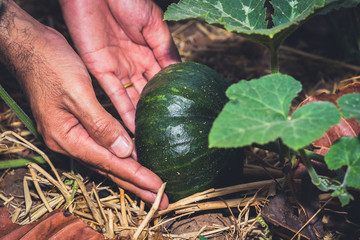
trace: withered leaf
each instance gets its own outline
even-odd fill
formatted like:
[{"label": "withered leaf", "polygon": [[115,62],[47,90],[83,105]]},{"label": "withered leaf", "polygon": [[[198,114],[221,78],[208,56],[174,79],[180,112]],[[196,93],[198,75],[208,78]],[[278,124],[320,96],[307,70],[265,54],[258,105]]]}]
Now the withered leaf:
[{"label": "withered leaf", "polygon": [[[344,136],[354,137],[358,135],[360,131],[360,126],[355,118],[346,119],[342,118],[340,123],[336,125],[331,127],[323,136],[323,137],[313,142],[313,146],[317,148],[314,152],[324,155],[328,152],[331,145],[338,139]],[[360,83],[352,83],[341,88],[337,90],[335,94],[330,94],[322,93],[317,95],[311,96],[304,100],[299,106],[299,107],[308,103],[313,102],[326,101],[331,102],[337,106],[337,99],[344,95],[351,93],[360,93]]]},{"label": "withered leaf", "polygon": [[26,225],[21,225],[13,223],[9,218],[9,211],[4,205],[0,205],[0,240],[12,240],[16,239],[33,240],[33,239],[40,240],[67,240],[71,239],[82,240],[101,240],[105,238],[102,235],[91,228],[79,218],[64,210],[57,210],[42,217],[39,221]]},{"label": "withered leaf", "polygon": [[[290,237],[292,236],[306,224],[307,220],[314,214],[319,207],[319,203],[317,199],[313,199],[315,195],[311,195],[306,198],[303,203],[303,208],[306,212],[306,215],[302,210],[297,214],[294,213],[294,206],[290,202],[288,198],[283,194],[278,194],[265,205],[261,212],[262,216],[266,222],[272,225],[274,229],[282,232]],[[321,222],[321,216],[319,215],[314,218],[311,223],[304,228],[299,235],[307,239],[323,239],[324,233],[323,226]]]}]

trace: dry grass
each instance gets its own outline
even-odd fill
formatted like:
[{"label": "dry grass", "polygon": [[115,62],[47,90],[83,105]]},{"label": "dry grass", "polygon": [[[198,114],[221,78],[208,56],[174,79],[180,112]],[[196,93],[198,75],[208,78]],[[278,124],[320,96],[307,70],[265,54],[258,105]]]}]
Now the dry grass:
[{"label": "dry grass", "polygon": [[[158,211],[159,202],[165,189],[165,183],[159,191],[157,199],[148,212],[145,211],[143,203],[130,195],[120,188],[115,192],[108,186],[96,185],[93,181],[89,190],[81,176],[65,172],[61,175],[52,167],[52,175],[35,163],[28,163],[29,174],[23,178],[24,200],[22,205],[13,205],[12,220],[20,224],[26,224],[36,221],[47,213],[60,208],[67,209],[87,223],[91,227],[104,234],[109,239],[122,236],[130,236],[135,239],[153,239],[161,233],[163,238],[178,239],[190,239],[199,236],[210,237],[220,233],[224,233],[241,236],[255,228],[255,218],[250,218],[250,208],[254,208],[259,212],[269,196],[273,195],[273,188],[278,183],[282,183],[283,179],[260,181],[218,189],[211,189],[193,195],[172,204],[165,210]],[[196,232],[190,232],[179,235],[172,234],[161,227],[174,220],[196,213],[215,209],[237,209],[238,215],[233,217],[237,220],[229,226],[205,226]],[[8,131],[0,135],[0,140],[12,142],[28,148],[47,159],[49,166],[51,162],[44,153],[29,142],[14,132]],[[224,199],[228,194],[245,193],[246,197]],[[100,198],[97,193],[101,190],[106,190],[112,194],[104,198]],[[7,206],[12,205],[13,199],[0,195]],[[28,182],[33,182],[36,192],[30,191]],[[40,201],[41,204],[34,205],[34,201]]]}]

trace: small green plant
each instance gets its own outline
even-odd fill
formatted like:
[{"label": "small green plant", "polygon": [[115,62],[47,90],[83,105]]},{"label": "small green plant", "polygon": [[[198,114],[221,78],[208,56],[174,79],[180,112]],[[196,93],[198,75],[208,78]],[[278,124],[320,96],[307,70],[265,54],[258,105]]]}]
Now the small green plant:
[{"label": "small green plant", "polygon": [[[268,48],[271,54],[271,68],[273,73],[279,72],[278,61],[278,50],[283,41],[303,23],[316,14],[325,14],[332,10],[336,9],[353,7],[360,3],[360,0],[260,0],[256,1],[250,0],[182,0],[177,4],[171,4],[165,13],[165,19],[175,21],[187,19],[197,19],[217,26],[223,28],[229,32],[233,32],[263,45]],[[271,13],[271,18],[266,17]]]},{"label": "small green plant", "polygon": [[[344,137],[335,142],[324,159],[329,168],[341,171],[343,165],[347,167],[341,181],[318,175],[310,162],[309,155],[305,148],[325,133],[330,127],[339,123],[341,117],[355,117],[360,122],[359,107],[360,97],[357,93],[346,95],[338,99],[339,110],[334,104],[327,102],[313,102],[300,107],[289,116],[291,102],[301,90],[301,84],[290,76],[279,74],[278,57],[278,49],[284,40],[303,23],[316,14],[326,14],[332,10],[348,7],[353,7],[360,3],[360,0],[341,1],[337,0],[264,0],[260,1],[242,0],[183,0],[176,4],[171,4],[165,14],[165,19],[170,20],[197,19],[223,28],[257,42],[267,47],[271,54],[271,66],[272,74],[256,79],[248,81],[241,81],[229,87],[225,94],[230,100],[225,106],[212,126],[209,137],[209,147],[230,148],[248,146],[254,144],[262,146],[272,143],[277,146],[281,157],[292,159],[299,156],[306,167],[313,183],[320,189],[324,191],[333,191],[332,195],[338,197],[343,205],[347,204],[354,197],[347,191],[347,187],[360,188],[360,176],[356,173],[360,171],[360,142],[359,137],[352,138]],[[271,17],[266,18],[269,13]]]},{"label": "small green plant", "polygon": [[[334,191],[332,196],[338,196],[343,205],[348,204],[352,196],[347,192],[346,187],[353,187],[360,188],[360,179],[357,173],[360,169],[360,142],[358,137],[353,138],[345,137],[334,143],[325,157],[325,161],[329,168],[334,170],[341,169],[342,165],[347,167],[342,183],[336,181],[327,177],[319,176],[312,166],[304,149],[314,141],[322,136],[329,127],[339,123],[341,114],[335,105],[329,102],[313,102],[300,107],[289,117],[289,112],[292,101],[301,90],[301,84],[290,76],[277,73],[249,81],[244,80],[229,87],[226,93],[230,100],[225,106],[213,125],[210,133],[209,140],[210,147],[219,147],[228,148],[248,146],[255,143],[261,145],[271,142],[278,144],[278,149],[282,149],[282,153],[290,159],[300,156],[309,173],[313,183],[322,191]],[[357,108],[360,94],[348,94],[338,99],[338,103],[345,117],[354,117],[360,120],[360,114]]]},{"label": "small green plant", "polygon": [[[0,96],[4,101],[14,112],[24,124],[33,135],[40,140],[42,139],[40,135],[37,131],[34,123],[29,117],[21,108],[11,97],[6,91],[0,84]],[[0,161],[0,169],[14,168],[17,167],[26,166],[27,163],[32,162],[41,164],[47,162],[40,156],[36,156],[38,157],[28,158],[22,158],[18,159],[4,160]],[[4,138],[0,135],[0,141]],[[0,3],[1,5],[1,0]]]}]

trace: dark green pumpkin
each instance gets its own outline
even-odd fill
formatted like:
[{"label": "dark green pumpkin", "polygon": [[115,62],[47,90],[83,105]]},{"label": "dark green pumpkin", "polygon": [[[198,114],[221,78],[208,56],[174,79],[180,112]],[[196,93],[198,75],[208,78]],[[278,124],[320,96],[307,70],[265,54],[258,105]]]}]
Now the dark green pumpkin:
[{"label": "dark green pumpkin", "polygon": [[[135,145],[140,163],[159,175],[161,179],[167,183],[166,192],[172,202],[208,188],[218,186],[221,181],[229,176],[226,171],[229,167],[229,162],[240,162],[235,166],[241,166],[242,159],[238,153],[231,149],[208,148],[208,135],[214,121],[228,100],[224,93],[229,86],[229,82],[215,71],[204,65],[192,62],[183,62],[168,66],[152,78],[144,88],[137,105],[136,118]],[[240,167],[237,172],[241,173]]]}]

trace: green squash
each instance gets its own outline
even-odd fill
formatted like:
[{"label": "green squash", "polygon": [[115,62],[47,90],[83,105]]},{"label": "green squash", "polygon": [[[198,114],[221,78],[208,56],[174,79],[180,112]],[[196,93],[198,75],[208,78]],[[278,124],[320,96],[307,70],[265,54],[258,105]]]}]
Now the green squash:
[{"label": "green squash", "polygon": [[[192,62],[183,62],[168,66],[152,78],[144,88],[137,105],[136,116],[135,144],[139,162],[157,174],[163,181],[167,182],[166,192],[169,197],[170,201],[175,201],[197,192],[221,185],[224,181],[229,180],[229,168],[239,174],[234,178],[239,180],[241,173],[242,155],[233,149],[208,148],[208,137],[212,124],[228,100],[224,93],[229,86],[229,82],[215,71],[204,65]],[[239,167],[234,170],[234,165]]]}]

